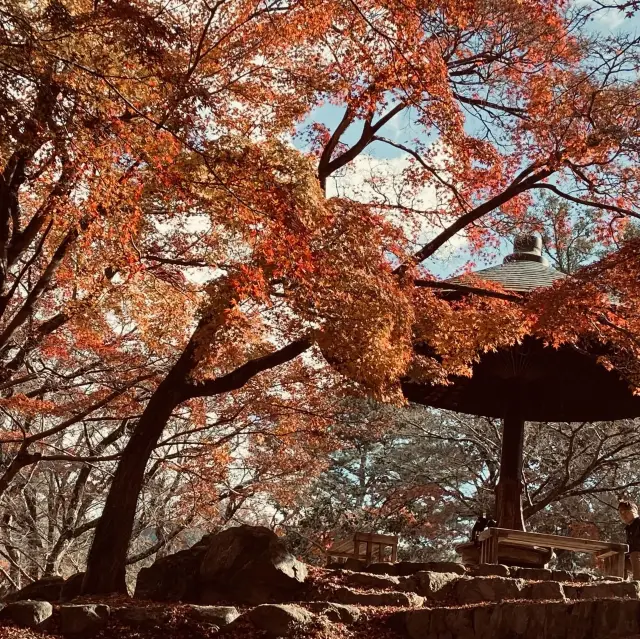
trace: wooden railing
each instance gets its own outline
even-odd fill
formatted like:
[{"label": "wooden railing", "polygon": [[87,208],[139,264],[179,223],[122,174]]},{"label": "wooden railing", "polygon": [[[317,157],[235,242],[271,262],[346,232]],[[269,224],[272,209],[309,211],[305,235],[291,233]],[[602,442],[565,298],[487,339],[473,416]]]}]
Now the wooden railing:
[{"label": "wooden railing", "polygon": [[352,558],[364,560],[367,564],[371,563],[374,559],[378,561],[385,561],[385,549],[390,548],[390,556],[389,560],[393,562],[397,561],[397,555],[398,537],[394,536],[360,532],[356,532],[352,539],[334,542],[331,548],[326,552],[328,562],[332,558]]},{"label": "wooden railing", "polygon": [[532,547],[541,547],[591,553],[598,559],[603,560],[605,574],[613,576],[624,577],[625,554],[628,550],[628,545],[595,540],[529,532],[500,528],[490,528],[477,535],[480,543],[480,563],[498,564],[499,544],[503,542],[513,545]]}]

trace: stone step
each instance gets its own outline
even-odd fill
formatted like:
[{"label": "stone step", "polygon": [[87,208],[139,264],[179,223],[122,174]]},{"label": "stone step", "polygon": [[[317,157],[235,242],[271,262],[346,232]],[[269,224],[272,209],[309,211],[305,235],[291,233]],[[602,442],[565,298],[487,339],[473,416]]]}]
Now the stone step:
[{"label": "stone step", "polygon": [[368,566],[361,565],[360,571],[380,575],[401,576],[409,576],[421,571],[441,572],[463,574],[467,571],[464,565],[456,562],[419,562],[401,561],[403,562],[392,563],[384,562],[371,564]]},{"label": "stone step", "polygon": [[563,584],[557,581],[534,581],[494,576],[471,577],[450,573],[423,571],[408,577],[384,577],[362,573],[345,573],[338,584],[325,584],[314,593],[317,599],[335,601],[346,604],[390,606],[415,606],[417,599],[407,599],[408,595],[424,599],[425,605],[437,603],[451,605],[467,605],[517,600],[528,601],[557,601],[620,598],[640,600],[640,582],[632,581]]},{"label": "stone step", "polygon": [[466,565],[455,562],[415,562],[404,561],[395,563],[385,562],[375,563],[365,566],[364,562],[339,565],[337,563],[332,569],[337,571],[360,572],[398,577],[410,576],[422,571],[449,573],[455,573],[460,575],[483,576],[496,576],[518,578],[535,581],[583,582],[602,581],[615,581],[621,579],[607,576],[597,576],[582,572],[574,572],[537,568],[525,568],[486,564],[476,565]]},{"label": "stone step", "polygon": [[370,573],[345,571],[340,574],[340,583],[346,586],[355,588],[396,589],[400,583],[400,578],[395,576],[383,575],[379,575]]},{"label": "stone step", "polygon": [[575,584],[564,584],[552,581],[529,582],[524,580],[498,577],[463,577],[451,580],[436,592],[429,592],[434,579],[419,574],[421,582],[412,590],[428,599],[447,599],[461,605],[485,602],[497,602],[507,600],[555,601],[624,598],[640,600],[640,582],[633,581],[623,582],[601,582],[583,585]]},{"label": "stone step", "polygon": [[400,607],[417,608],[423,606],[425,602],[425,598],[413,592],[389,591],[360,591],[344,586],[336,587],[324,588],[313,593],[313,599],[317,601],[333,602],[343,604],[360,606],[393,607]]},{"label": "stone step", "polygon": [[511,602],[463,607],[439,608],[425,608],[398,613],[394,616],[393,625],[410,639],[627,639],[640,633],[640,600],[607,599],[568,603],[564,602],[540,603]]}]

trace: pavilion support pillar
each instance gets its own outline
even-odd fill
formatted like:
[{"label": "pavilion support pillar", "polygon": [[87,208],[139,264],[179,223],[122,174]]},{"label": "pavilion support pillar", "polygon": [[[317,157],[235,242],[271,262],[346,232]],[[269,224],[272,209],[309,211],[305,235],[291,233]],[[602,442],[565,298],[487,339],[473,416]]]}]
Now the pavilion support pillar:
[{"label": "pavilion support pillar", "polygon": [[517,406],[512,406],[507,411],[503,420],[503,436],[499,479],[496,489],[496,520],[499,527],[525,531],[522,504],[522,475],[524,432],[525,422]]}]

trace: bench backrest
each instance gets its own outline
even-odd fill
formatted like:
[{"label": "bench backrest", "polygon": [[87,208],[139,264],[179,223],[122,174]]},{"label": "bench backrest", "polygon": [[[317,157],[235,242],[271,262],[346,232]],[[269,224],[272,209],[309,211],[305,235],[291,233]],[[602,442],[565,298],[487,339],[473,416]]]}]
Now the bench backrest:
[{"label": "bench backrest", "polygon": [[354,542],[370,542],[378,544],[397,545],[398,541],[398,537],[394,536],[369,533],[356,532],[354,535]]},{"label": "bench backrest", "polygon": [[609,550],[619,552],[627,552],[628,546],[625,544],[595,540],[521,531],[498,528],[492,528],[480,533],[480,539],[485,539],[490,535],[492,530],[499,536],[517,544],[528,545],[535,545],[557,549],[589,552],[604,551]]}]

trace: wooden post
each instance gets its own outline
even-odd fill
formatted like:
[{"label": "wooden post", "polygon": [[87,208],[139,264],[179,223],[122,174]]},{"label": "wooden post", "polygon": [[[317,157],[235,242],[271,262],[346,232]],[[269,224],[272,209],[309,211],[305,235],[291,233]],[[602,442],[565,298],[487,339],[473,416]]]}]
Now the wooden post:
[{"label": "wooden post", "polygon": [[498,564],[498,556],[499,538],[496,533],[495,529],[489,529],[489,535],[484,543],[485,547],[485,563],[490,564]]},{"label": "wooden post", "polygon": [[615,556],[615,561],[616,571],[613,575],[624,578],[625,574],[625,553],[618,553]]},{"label": "wooden post", "polygon": [[496,518],[499,528],[525,531],[522,507],[522,475],[524,430],[525,422],[519,409],[516,393],[512,400],[503,420],[503,434],[499,480],[496,489]]}]

